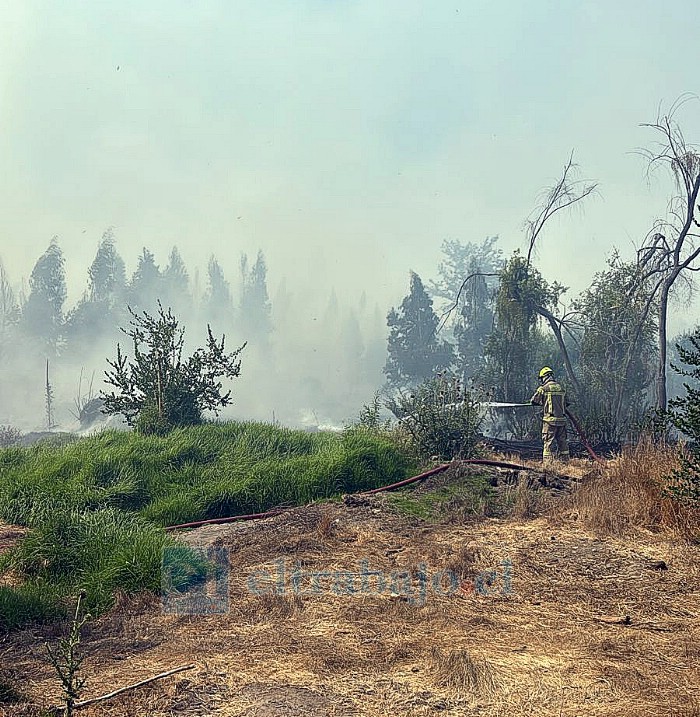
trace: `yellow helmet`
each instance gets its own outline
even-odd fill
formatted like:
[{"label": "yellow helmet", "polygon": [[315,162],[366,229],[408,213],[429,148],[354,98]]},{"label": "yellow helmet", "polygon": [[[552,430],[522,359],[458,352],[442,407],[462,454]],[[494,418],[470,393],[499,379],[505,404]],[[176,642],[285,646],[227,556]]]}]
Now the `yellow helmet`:
[{"label": "yellow helmet", "polygon": [[548,375],[549,374],[554,374],[553,370],[550,367],[546,366],[540,370],[539,374],[539,378],[542,379]]}]

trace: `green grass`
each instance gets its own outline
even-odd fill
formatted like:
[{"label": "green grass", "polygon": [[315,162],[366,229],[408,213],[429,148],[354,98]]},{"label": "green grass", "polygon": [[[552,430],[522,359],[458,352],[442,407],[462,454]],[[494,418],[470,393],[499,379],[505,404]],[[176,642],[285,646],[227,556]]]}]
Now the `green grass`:
[{"label": "green grass", "polygon": [[449,483],[440,484],[433,490],[421,491],[409,486],[398,492],[387,494],[389,503],[397,513],[404,516],[429,522],[437,522],[457,517],[480,516],[488,514],[493,507],[494,501],[493,491],[484,477],[477,475],[469,475],[451,479]]},{"label": "green grass", "polygon": [[175,542],[162,528],[177,523],[267,510],[276,506],[297,505],[376,487],[401,480],[416,468],[389,440],[358,429],[339,434],[309,433],[257,423],[220,423],[179,429],[163,437],[111,431],[68,443],[42,443],[29,447],[0,449],[0,519],[33,529],[17,547],[0,561],[0,571],[10,568],[26,581],[18,588],[3,588],[0,594],[0,628],[12,628],[30,621],[54,618],[55,608],[81,588],[87,589],[89,609],[97,613],[110,605],[115,591],[157,590],[160,585],[162,550]]}]

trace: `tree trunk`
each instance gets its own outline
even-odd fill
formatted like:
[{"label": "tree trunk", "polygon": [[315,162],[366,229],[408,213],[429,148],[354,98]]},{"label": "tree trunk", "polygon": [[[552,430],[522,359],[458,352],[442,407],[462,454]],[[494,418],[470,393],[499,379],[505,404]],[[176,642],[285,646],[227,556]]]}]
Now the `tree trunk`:
[{"label": "tree trunk", "polygon": [[547,310],[542,307],[537,307],[537,313],[546,319],[550,326],[555,336],[563,356],[567,373],[576,391],[578,396],[582,395],[581,386],[574,372],[561,330],[555,316]]},{"label": "tree trunk", "polygon": [[662,285],[658,312],[658,346],[659,352],[656,377],[656,401],[657,409],[665,412],[667,405],[666,372],[667,350],[667,326],[668,298],[670,289],[677,275],[672,274]]}]

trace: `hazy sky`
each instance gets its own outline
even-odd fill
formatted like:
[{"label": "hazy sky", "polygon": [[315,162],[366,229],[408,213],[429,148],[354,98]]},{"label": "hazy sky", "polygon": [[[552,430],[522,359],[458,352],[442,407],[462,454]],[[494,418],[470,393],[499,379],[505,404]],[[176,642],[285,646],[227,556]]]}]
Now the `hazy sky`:
[{"label": "hazy sky", "polygon": [[[581,290],[614,244],[627,253],[664,209],[671,181],[661,173],[650,185],[635,149],[654,140],[650,130],[638,127],[685,92],[700,92],[700,3],[688,1],[482,2],[395,0],[120,0],[0,0],[0,255],[14,278],[27,274],[53,235],[59,236],[78,293],[102,232],[111,225],[130,270],[140,247],[147,243],[162,263],[175,242],[187,261],[202,267],[215,251],[234,280],[240,251],[265,250],[272,287],[286,274],[289,287],[308,287],[317,276],[324,297],[332,284],[348,299],[365,292],[383,307],[399,301],[407,289],[409,268],[428,278],[435,272],[443,238],[477,241],[497,233],[507,251],[523,243],[522,224],[542,188],[555,180],[572,149],[582,176],[600,182],[600,195],[563,220],[553,222],[543,237],[538,264],[547,276]],[[692,101],[679,114],[688,140],[700,142],[700,101]]]}]

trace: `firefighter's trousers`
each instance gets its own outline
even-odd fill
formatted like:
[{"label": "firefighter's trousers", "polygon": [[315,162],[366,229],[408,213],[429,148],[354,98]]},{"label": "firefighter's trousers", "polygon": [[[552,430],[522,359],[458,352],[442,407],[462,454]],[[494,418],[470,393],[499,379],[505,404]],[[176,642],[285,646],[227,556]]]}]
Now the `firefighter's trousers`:
[{"label": "firefighter's trousers", "polygon": [[556,458],[563,460],[568,460],[569,456],[569,451],[567,439],[567,425],[554,425],[547,422],[543,422],[542,430],[543,448],[543,460],[546,461]]}]

